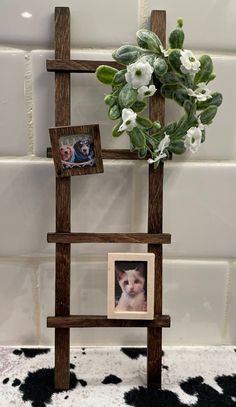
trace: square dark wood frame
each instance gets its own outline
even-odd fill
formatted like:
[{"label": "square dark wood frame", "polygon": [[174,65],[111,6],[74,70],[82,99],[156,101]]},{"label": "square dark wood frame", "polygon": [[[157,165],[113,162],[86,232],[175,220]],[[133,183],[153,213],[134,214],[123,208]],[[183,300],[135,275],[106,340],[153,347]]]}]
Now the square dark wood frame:
[{"label": "square dark wood frame", "polygon": [[[54,161],[55,168],[57,175],[63,177],[67,176],[82,175],[100,173],[104,172],[102,157],[101,142],[100,137],[99,124],[94,124],[92,125],[70,126],[65,126],[50,128],[49,131],[51,141],[52,149],[52,154]],[[67,169],[63,168],[63,165],[61,161],[60,150],[60,145],[59,141],[61,137],[78,135],[81,134],[88,134],[93,137],[94,149],[96,162],[96,166],[92,167],[90,166],[80,167],[74,167]]]}]

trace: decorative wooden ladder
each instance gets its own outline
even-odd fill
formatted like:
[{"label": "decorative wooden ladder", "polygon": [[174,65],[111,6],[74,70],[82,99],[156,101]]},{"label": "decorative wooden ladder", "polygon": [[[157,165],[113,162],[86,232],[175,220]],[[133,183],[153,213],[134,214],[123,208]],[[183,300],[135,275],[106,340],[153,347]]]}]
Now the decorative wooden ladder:
[{"label": "decorative wooden ladder", "polygon": [[[162,234],[163,198],[163,163],[155,171],[153,165],[149,165],[149,194],[148,217],[148,233],[70,233],[71,219],[71,177],[56,177],[56,233],[48,233],[48,243],[56,243],[55,306],[55,316],[47,317],[47,326],[55,329],[55,389],[68,389],[70,382],[70,328],[97,327],[147,327],[147,384],[149,388],[161,388],[162,329],[164,327],[170,327],[170,317],[162,314],[162,243],[170,243],[170,234]],[[70,316],[70,276],[71,254],[70,248],[72,243],[88,243],[102,242],[111,243],[148,243],[148,251],[155,254],[155,293],[154,320],[125,320],[109,319],[105,316]],[[70,74],[75,72],[84,73],[93,73],[99,65],[104,64],[120,68],[120,65],[114,62],[70,60],[70,10],[66,7],[55,7],[55,60],[47,60],[47,70],[55,72],[55,126],[70,126],[71,99],[70,94]],[[165,11],[152,11],[151,18],[151,28],[165,44],[166,18]],[[164,124],[165,107],[163,99],[158,92],[150,99],[150,119],[155,120],[159,119],[162,125]],[[102,159],[138,160],[137,154],[128,150],[102,150]],[[48,149],[48,157],[52,156],[51,149]]]}]

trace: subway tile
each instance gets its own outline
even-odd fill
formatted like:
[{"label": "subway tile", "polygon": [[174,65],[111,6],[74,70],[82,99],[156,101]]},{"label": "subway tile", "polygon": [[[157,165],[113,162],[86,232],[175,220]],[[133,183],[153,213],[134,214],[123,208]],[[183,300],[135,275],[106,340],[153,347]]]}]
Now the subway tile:
[{"label": "subway tile", "polygon": [[234,239],[236,226],[232,219],[234,219],[234,210],[236,203],[236,196],[234,187],[236,172],[236,164],[201,164],[186,163],[182,164],[168,163],[165,168],[164,187],[164,231],[172,233],[172,244],[164,246],[164,252],[167,257],[216,257],[218,258],[235,256],[235,248]]},{"label": "subway tile", "polygon": [[[54,252],[54,244],[47,244],[47,232],[55,232],[55,197],[55,174],[52,161],[47,159],[44,160],[8,160],[0,161],[0,193],[2,197],[0,205],[1,221],[1,227],[5,232],[0,239],[0,255],[4,256],[17,255],[46,255]],[[71,230],[77,232],[128,232],[134,229],[132,214],[133,203],[133,184],[132,180],[134,169],[131,163],[122,164],[118,163],[105,163],[105,173],[101,174],[72,177],[72,195]],[[126,244],[83,244],[73,246],[73,255],[85,253],[104,255],[108,250],[120,251],[129,249],[130,245]]]},{"label": "subway tile", "polygon": [[[71,314],[76,315],[107,315],[106,305],[107,299],[107,265],[106,261],[93,262],[90,261],[86,262],[72,262],[71,285]],[[100,346],[111,345],[123,346],[142,345],[146,343],[146,330],[137,328],[133,329],[91,328],[71,329],[71,345],[96,345]],[[50,262],[40,264],[39,268],[40,282],[40,290],[41,334],[40,343],[43,345],[53,345],[54,329],[46,328],[46,320],[47,316],[55,315],[54,302],[55,297],[54,292],[55,288],[54,283],[54,264]]]},{"label": "subway tile", "polygon": [[1,197],[0,206],[0,221],[2,233],[0,239],[0,256],[8,256],[27,255],[42,252],[46,252],[49,246],[47,242],[47,232],[54,229],[54,172],[52,163],[48,161],[18,160],[5,160],[0,162],[0,193]]},{"label": "subway tile", "polygon": [[235,345],[236,341],[236,329],[235,320],[236,298],[236,262],[234,262],[231,267],[230,274],[230,278],[228,282],[228,311],[226,317],[227,319],[225,343],[231,345]]},{"label": "subway tile", "polygon": [[[70,0],[66,2],[66,6],[70,7],[71,19],[71,41],[73,47],[112,47],[118,45],[122,42],[134,42],[135,37],[135,33],[138,27],[138,6],[136,0],[129,0],[129,4],[128,8],[125,0],[121,0],[117,2],[113,0],[100,0],[98,3],[91,0]],[[6,0],[1,3],[0,12],[0,36],[2,43],[25,44],[33,46],[49,47],[53,45],[54,21],[54,7],[58,7],[58,2],[54,0],[50,2],[44,0],[39,3],[28,0],[19,1],[13,1],[10,8]],[[14,30],[10,29],[14,26]]]},{"label": "subway tile", "polygon": [[167,35],[176,27],[177,18],[182,17],[184,21],[185,41],[185,48],[206,49],[225,51],[235,51],[236,49],[233,33],[235,29],[236,21],[236,4],[234,0],[229,0],[226,2],[222,2],[211,0],[206,1],[202,0],[190,3],[188,0],[176,0],[173,8],[173,0],[143,0],[143,9],[144,11],[142,17],[145,22],[146,19],[145,27],[147,26],[151,10],[167,10]]},{"label": "subway tile", "polygon": [[25,52],[18,50],[9,50],[0,50],[0,57],[1,73],[0,82],[1,96],[0,123],[1,139],[0,156],[12,156],[27,155],[27,141],[26,118],[24,90],[25,60]]},{"label": "subway tile", "polygon": [[38,343],[37,332],[36,306],[35,299],[35,286],[32,266],[24,261],[14,261],[13,259],[8,261],[1,260],[0,265],[0,276],[1,280],[0,291],[0,318],[1,322],[0,339],[0,344],[5,346],[12,345],[30,345]]},{"label": "subway tile", "polygon": [[190,261],[168,260],[164,262],[163,279],[163,313],[171,315],[171,328],[163,331],[163,341],[165,345],[204,345],[209,344],[214,345],[218,345],[222,344],[222,333],[224,326],[224,319],[228,266],[227,262],[219,261]]}]

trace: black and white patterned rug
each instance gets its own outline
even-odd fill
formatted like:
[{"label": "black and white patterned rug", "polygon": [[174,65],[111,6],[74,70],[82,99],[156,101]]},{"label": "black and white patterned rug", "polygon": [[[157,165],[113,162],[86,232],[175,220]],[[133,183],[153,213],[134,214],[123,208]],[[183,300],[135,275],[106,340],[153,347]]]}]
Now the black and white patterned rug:
[{"label": "black and white patterned rug", "polygon": [[119,407],[123,406],[146,407],[236,407],[236,353],[234,347],[168,347],[164,348],[163,365],[163,390],[146,390],[146,348],[119,348],[115,347],[71,348],[71,357],[70,391],[54,391],[53,383],[54,369],[53,371],[54,354],[53,350],[48,348],[15,348],[3,347],[0,351],[0,368],[1,376],[0,407],[46,407],[50,406],[65,407]]}]

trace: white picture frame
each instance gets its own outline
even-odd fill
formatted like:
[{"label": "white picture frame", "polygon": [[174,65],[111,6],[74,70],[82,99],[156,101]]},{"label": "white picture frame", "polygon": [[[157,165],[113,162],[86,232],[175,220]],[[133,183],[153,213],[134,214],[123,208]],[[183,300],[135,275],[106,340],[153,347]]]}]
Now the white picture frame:
[{"label": "white picture frame", "polygon": [[154,295],[155,255],[152,253],[108,253],[108,280],[107,311],[107,318],[112,319],[135,319],[152,320],[154,317]]}]

